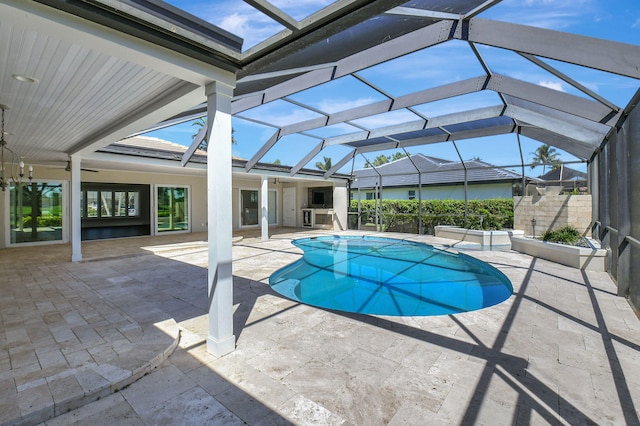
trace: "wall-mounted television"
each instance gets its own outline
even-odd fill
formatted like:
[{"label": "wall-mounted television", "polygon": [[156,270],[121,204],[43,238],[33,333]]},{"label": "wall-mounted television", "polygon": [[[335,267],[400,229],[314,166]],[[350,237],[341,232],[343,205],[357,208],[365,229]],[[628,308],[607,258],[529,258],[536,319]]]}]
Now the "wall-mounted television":
[{"label": "wall-mounted television", "polygon": [[316,187],[308,189],[308,201],[309,207],[314,208],[333,208],[333,187]]}]

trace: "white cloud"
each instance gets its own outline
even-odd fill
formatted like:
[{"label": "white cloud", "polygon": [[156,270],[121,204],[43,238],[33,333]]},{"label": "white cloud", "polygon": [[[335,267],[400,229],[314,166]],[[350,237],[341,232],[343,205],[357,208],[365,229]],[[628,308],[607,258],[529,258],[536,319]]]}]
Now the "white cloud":
[{"label": "white cloud", "polygon": [[347,110],[365,105],[370,104],[376,101],[376,99],[371,97],[365,97],[367,98],[349,99],[326,99],[320,100],[317,104],[318,109],[325,112],[329,113],[333,113]]},{"label": "white cloud", "polygon": [[485,16],[504,21],[527,25],[542,28],[560,30],[565,29],[573,25],[583,23],[585,18],[592,19],[599,16],[601,12],[597,10],[599,5],[593,0],[527,0],[523,2],[520,0],[505,0],[495,7],[489,10]]},{"label": "white cloud", "polygon": [[538,81],[538,85],[555,90],[563,92],[566,92],[563,87],[562,83],[558,82],[548,81],[543,81]]}]

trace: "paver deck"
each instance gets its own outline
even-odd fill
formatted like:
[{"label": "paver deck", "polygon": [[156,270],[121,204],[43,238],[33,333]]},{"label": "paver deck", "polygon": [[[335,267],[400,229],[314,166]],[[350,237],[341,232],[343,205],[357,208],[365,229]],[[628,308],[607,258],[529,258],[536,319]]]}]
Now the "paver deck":
[{"label": "paver deck", "polygon": [[[286,424],[420,425],[431,424],[640,424],[640,321],[625,300],[615,295],[615,286],[606,273],[585,272],[513,252],[465,251],[499,268],[513,282],[515,294],[499,306],[469,313],[430,317],[389,317],[349,314],[315,308],[284,299],[269,288],[267,278],[274,270],[297,259],[301,254],[289,241],[309,233],[281,233],[264,242],[248,235],[234,246],[234,328],[238,349],[221,359],[206,353],[207,318],[205,234],[187,234],[83,243],[84,262],[69,263],[68,246],[0,250],[0,315],[0,424],[35,424],[46,420],[46,425],[89,424],[242,424],[263,425]],[[445,245],[452,241],[399,234],[403,238]]]}]

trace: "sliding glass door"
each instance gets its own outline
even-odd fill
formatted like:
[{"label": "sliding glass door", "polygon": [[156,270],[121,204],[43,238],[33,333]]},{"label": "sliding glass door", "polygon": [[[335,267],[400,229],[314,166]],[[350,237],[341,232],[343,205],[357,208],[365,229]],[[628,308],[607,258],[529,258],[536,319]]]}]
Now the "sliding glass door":
[{"label": "sliding glass door", "polygon": [[190,231],[188,187],[157,186],[157,200],[156,204],[157,208],[157,233],[172,231]]},{"label": "sliding glass door", "polygon": [[17,185],[11,184],[10,189],[10,212],[9,216],[10,226],[10,244],[42,242],[49,241],[63,241],[65,237],[63,233],[63,183],[38,183],[34,182],[27,184]]},{"label": "sliding glass door", "polygon": [[[246,190],[240,190],[241,208],[241,226],[255,226],[259,224],[260,218],[260,198],[258,190]],[[273,190],[268,190],[268,224],[277,224],[277,191]]]}]

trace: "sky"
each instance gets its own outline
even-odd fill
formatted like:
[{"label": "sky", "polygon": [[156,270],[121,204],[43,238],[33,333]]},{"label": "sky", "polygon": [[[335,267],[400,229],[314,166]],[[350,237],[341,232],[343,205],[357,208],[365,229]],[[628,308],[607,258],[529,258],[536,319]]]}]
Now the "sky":
[{"label": "sky", "polygon": [[[511,22],[633,44],[640,44],[640,0],[505,0],[478,16],[482,18]],[[480,65],[459,67],[460,62],[477,64],[467,43],[453,40],[424,51],[414,53],[359,72],[361,76],[395,96],[406,94],[422,88],[432,87],[484,74]],[[168,0],[172,4],[243,38],[244,51],[281,30],[281,26],[255,9],[238,0]],[[253,120],[281,125],[319,116],[317,114],[283,101],[276,101],[256,109],[247,111],[231,120],[237,142],[233,147],[233,155],[249,160],[275,131],[274,127],[257,123]],[[452,161],[477,158],[499,166],[511,166],[521,163],[516,134],[457,141],[455,146],[450,142],[407,148],[409,154],[420,153]],[[327,113],[335,112],[384,99],[382,95],[351,77],[345,77],[291,96],[293,100],[307,104]],[[585,97],[581,92],[514,53],[495,48],[478,46],[480,52],[492,71],[553,89]],[[550,60],[545,61],[618,106],[625,107],[640,85],[640,81]],[[344,124],[307,132],[309,136],[291,135],[283,138],[260,160],[266,162],[280,161],[284,165],[294,165],[326,137],[355,132],[362,129]],[[501,103],[495,92],[484,91],[419,106],[415,110],[428,117],[436,116],[458,111],[462,103],[465,109],[497,105]],[[270,0],[293,18],[300,20],[333,2],[328,0]],[[189,122],[146,134],[188,146],[198,129]],[[373,129],[418,118],[407,111],[398,111],[354,121],[358,126]],[[326,157],[332,158],[334,164],[351,151],[349,147],[333,146],[324,150],[304,167],[313,168]],[[397,149],[357,156],[354,165],[350,162],[339,171],[350,174],[352,168],[362,168],[366,160],[372,161],[379,154],[392,155]],[[520,137],[525,164],[531,162],[534,150],[542,144],[525,137]],[[536,177],[543,172],[541,167],[527,168],[525,174]],[[558,149],[561,159],[566,162],[577,161],[575,157]],[[573,168],[586,171],[585,164],[571,164]]]}]

